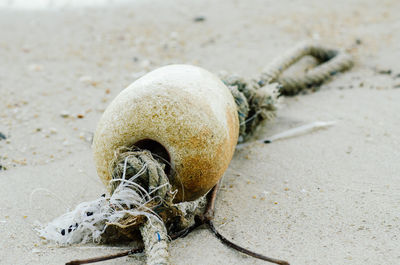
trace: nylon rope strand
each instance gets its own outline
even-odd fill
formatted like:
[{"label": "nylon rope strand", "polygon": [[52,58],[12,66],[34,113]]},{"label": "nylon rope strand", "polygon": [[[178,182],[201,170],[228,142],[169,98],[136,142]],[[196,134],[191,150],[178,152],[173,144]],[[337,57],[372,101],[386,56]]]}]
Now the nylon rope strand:
[{"label": "nylon rope strand", "polygon": [[[325,81],[340,72],[346,71],[352,67],[353,63],[352,57],[344,51],[331,49],[327,48],[315,43],[309,42],[305,42],[298,45],[283,55],[272,61],[262,72],[258,78],[247,80],[237,75],[221,76],[224,83],[229,87],[238,107],[238,113],[240,125],[240,131],[239,142],[244,142],[250,137],[257,127],[262,121],[272,119],[275,115],[278,97],[282,95],[294,95],[306,89],[320,85]],[[312,56],[319,61],[319,65],[300,76],[295,76],[281,77],[282,73],[297,62],[306,55]]]}]

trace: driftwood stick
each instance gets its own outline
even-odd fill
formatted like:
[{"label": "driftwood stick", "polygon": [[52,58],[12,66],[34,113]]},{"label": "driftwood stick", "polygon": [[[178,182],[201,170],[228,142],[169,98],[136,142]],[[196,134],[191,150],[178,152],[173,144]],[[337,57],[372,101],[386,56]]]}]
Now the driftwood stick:
[{"label": "driftwood stick", "polygon": [[142,247],[140,248],[135,248],[127,251],[121,252],[114,254],[96,257],[94,258],[84,259],[78,260],[74,260],[67,263],[64,265],[73,265],[88,264],[97,262],[104,261],[121,257],[127,256],[133,254],[140,253],[144,251],[144,248]]},{"label": "driftwood stick", "polygon": [[280,265],[291,265],[286,261],[277,259],[262,255],[249,250],[238,245],[232,242],[219,233],[216,229],[212,221],[210,219],[207,223],[210,229],[215,236],[225,245],[231,248],[250,256],[259,259]]}]

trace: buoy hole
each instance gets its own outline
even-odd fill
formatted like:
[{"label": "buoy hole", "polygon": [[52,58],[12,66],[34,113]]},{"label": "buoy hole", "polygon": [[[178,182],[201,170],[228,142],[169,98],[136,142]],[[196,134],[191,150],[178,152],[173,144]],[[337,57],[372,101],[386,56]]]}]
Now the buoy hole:
[{"label": "buoy hole", "polygon": [[171,167],[171,163],[170,156],[168,152],[164,146],[158,142],[150,139],[144,139],[132,144],[137,148],[150,151],[156,159],[165,164],[165,172],[168,176],[170,173]]}]

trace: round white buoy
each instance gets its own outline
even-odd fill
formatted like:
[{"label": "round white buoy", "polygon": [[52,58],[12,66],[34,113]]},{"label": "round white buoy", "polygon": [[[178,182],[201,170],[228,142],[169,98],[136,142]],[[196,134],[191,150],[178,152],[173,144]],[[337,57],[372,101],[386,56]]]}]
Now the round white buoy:
[{"label": "round white buoy", "polygon": [[238,121],[237,107],[229,90],[216,76],[199,67],[188,65],[170,65],[155,70],[147,74],[133,83],[119,94],[107,108],[98,124],[95,134],[93,145],[94,158],[99,176],[105,184],[109,183],[111,176],[109,169],[110,163],[114,157],[114,152],[122,147],[131,147],[136,146],[142,149],[146,149],[168,161],[166,172],[174,189],[179,190],[174,201],[184,201],[193,200],[203,195],[217,183],[227,168],[232,158],[237,143],[239,126]]}]

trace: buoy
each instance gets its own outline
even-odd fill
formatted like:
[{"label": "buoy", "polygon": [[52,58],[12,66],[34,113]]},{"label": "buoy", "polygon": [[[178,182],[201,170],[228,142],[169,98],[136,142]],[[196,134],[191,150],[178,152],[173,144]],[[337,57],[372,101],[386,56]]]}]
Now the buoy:
[{"label": "buoy", "polygon": [[238,138],[239,127],[237,107],[230,91],[218,77],[199,67],[188,65],[169,65],[152,71],[134,82],[120,93],[111,103],[105,111],[99,122],[94,136],[93,147],[94,158],[98,174],[105,185],[109,184],[111,177],[109,170],[110,163],[114,157],[114,152],[122,147],[136,147],[149,150],[155,155],[166,161],[167,167],[165,171],[173,188],[178,191],[175,197],[175,202],[195,200],[203,195],[213,187],[223,175],[232,158]]}]

